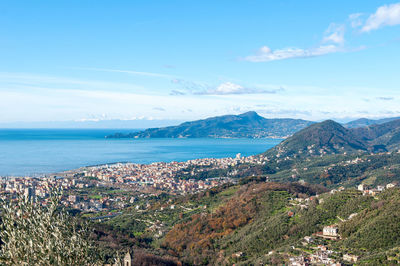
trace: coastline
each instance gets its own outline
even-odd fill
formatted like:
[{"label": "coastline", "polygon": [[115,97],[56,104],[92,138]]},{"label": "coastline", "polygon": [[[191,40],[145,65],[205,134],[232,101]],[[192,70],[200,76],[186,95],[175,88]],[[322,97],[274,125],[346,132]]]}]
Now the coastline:
[{"label": "coastline", "polygon": [[[40,176],[63,172],[78,168],[123,162],[147,164],[158,162],[184,161],[201,158],[221,158],[234,156],[238,153],[248,156],[261,153],[277,144],[284,139],[266,138],[249,139],[245,138],[227,138],[223,139],[209,138],[202,138],[168,139],[164,138],[152,139],[108,139],[97,137],[103,133],[98,130],[85,130],[85,137],[80,137],[81,131],[71,130],[59,131],[59,136],[48,135],[48,130],[23,130],[24,137],[13,138],[1,135],[0,150],[4,151],[0,155],[0,176],[4,177],[23,176]],[[34,139],[27,139],[33,131]]]}]

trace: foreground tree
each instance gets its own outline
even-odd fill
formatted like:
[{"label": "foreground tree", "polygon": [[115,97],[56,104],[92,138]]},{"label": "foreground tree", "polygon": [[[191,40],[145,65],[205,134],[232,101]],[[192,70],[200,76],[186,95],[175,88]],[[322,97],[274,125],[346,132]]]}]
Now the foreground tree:
[{"label": "foreground tree", "polygon": [[88,232],[85,225],[80,223],[74,218],[68,215],[64,209],[59,206],[59,197],[54,196],[47,206],[42,206],[24,197],[20,197],[17,201],[8,203],[1,202],[1,215],[0,236],[1,240],[0,257],[0,265],[98,265],[100,264],[94,249],[88,240]]}]

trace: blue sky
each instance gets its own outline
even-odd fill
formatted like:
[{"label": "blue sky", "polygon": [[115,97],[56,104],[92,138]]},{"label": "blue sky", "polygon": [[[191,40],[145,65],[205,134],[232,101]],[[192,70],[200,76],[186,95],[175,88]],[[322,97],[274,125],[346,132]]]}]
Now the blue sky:
[{"label": "blue sky", "polygon": [[343,120],[360,117],[380,117],[400,115],[400,1],[301,1],[297,0],[277,1],[39,1],[0,1],[0,123],[60,121],[92,121],[116,119],[146,121],[192,120],[216,115],[235,114],[255,110],[265,117],[290,117],[317,120],[332,118]]}]

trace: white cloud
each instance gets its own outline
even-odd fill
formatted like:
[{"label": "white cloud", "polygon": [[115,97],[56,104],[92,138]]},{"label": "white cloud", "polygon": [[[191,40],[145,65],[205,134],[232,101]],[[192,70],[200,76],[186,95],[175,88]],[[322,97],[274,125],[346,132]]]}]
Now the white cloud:
[{"label": "white cloud", "polygon": [[362,18],[361,20],[362,13],[354,13],[349,15],[349,20],[352,28],[356,28],[362,25],[363,23]]},{"label": "white cloud", "polygon": [[357,51],[361,49],[365,49],[365,45],[355,49],[348,48],[344,49],[346,27],[349,23],[352,28],[356,28],[361,27],[361,32],[368,32],[386,26],[391,26],[400,24],[400,3],[395,4],[380,6],[375,13],[369,16],[365,23],[363,18],[364,14],[362,13],[356,13],[350,14],[347,21],[341,24],[331,23],[327,30],[325,31],[324,36],[321,41],[321,45],[317,47],[307,49],[292,47],[273,50],[270,47],[266,46],[261,47],[254,55],[244,57],[244,61],[255,62],[265,62],[281,60],[293,58],[304,58],[320,56],[333,53],[347,51]]},{"label": "white cloud", "polygon": [[273,94],[277,92],[283,88],[273,90],[269,90],[254,88],[243,87],[242,85],[237,84],[230,82],[224,82],[215,88],[196,92],[193,94],[202,95],[223,95],[244,94]]},{"label": "white cloud", "polygon": [[255,55],[248,56],[243,59],[251,62],[264,62],[280,60],[288,59],[293,58],[303,58],[320,56],[332,53],[343,51],[341,47],[331,44],[333,45],[322,45],[318,47],[314,48],[307,49],[295,48],[288,48],[273,50],[266,46],[261,47]]},{"label": "white cloud", "polygon": [[392,26],[400,24],[400,3],[395,3],[397,4],[386,5],[379,7],[375,13],[369,16],[369,17],[364,25],[361,30],[363,32],[367,32],[378,29],[385,26]]},{"label": "white cloud", "polygon": [[171,81],[172,83],[181,87],[183,89],[177,90],[171,90],[170,95],[184,95],[188,94],[195,95],[226,95],[249,94],[273,94],[279,91],[283,90],[283,88],[276,88],[276,86],[270,86],[264,89],[263,86],[255,86],[249,87],[241,85],[236,83],[230,82],[223,82],[217,86],[206,83],[202,83],[184,80],[176,79]]},{"label": "white cloud", "polygon": [[216,93],[225,94],[233,94],[242,92],[245,88],[243,86],[233,83],[229,82],[225,82],[225,83],[220,84],[215,90]]},{"label": "white cloud", "polygon": [[345,40],[344,38],[345,30],[345,26],[342,24],[339,25],[334,23],[331,23],[331,24],[328,28],[325,33],[325,36],[322,41],[324,43],[334,43],[342,45],[343,44]]},{"label": "white cloud", "polygon": [[341,24],[331,23],[328,28],[325,32],[320,45],[316,47],[306,49],[298,48],[292,48],[292,47],[280,49],[272,50],[270,47],[266,46],[261,47],[256,53],[255,55],[251,55],[244,58],[245,61],[256,62],[265,62],[288,59],[293,58],[304,58],[320,56],[333,53],[340,52],[344,51],[343,45],[345,41],[345,33],[346,29],[345,24]]},{"label": "white cloud", "polygon": [[285,89],[281,88],[283,87],[271,86],[268,87],[262,86],[247,87],[236,83],[230,82],[224,82],[216,86],[209,84],[192,82],[183,80],[179,80],[174,83],[182,87],[185,91],[179,90],[172,90],[169,95],[184,95],[188,94],[195,95],[228,95],[251,94],[274,94]]}]

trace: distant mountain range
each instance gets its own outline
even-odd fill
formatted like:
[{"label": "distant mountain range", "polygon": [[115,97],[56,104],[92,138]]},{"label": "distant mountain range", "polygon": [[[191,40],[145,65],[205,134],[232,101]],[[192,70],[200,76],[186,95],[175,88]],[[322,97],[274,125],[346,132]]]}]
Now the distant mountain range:
[{"label": "distant mountain range", "polygon": [[298,119],[267,119],[252,111],[237,115],[227,115],[209,118],[190,122],[186,122],[179,125],[160,128],[151,128],[143,131],[126,134],[119,133],[106,137],[113,138],[254,138],[277,137],[281,138],[289,136],[302,129],[314,123],[315,122]]},{"label": "distant mountain range", "polygon": [[306,156],[330,154],[365,152],[379,152],[394,151],[400,149],[400,118],[386,123],[357,128],[346,128],[337,122],[330,120],[314,124],[306,128],[301,130],[285,140],[275,147],[267,151],[266,154],[280,157],[291,156]]},{"label": "distant mountain range", "polygon": [[[358,138],[353,144],[350,140],[355,139],[347,134],[356,128],[384,124],[400,118],[387,118],[375,120],[363,118],[352,121],[342,125],[332,121],[320,123],[299,119],[282,118],[280,119],[268,119],[258,115],[255,111],[251,111],[238,115],[227,115],[208,118],[206,119],[187,122],[174,126],[151,128],[141,131],[129,133],[116,133],[105,137],[108,138],[269,138],[267,137],[285,138],[291,136],[295,133],[311,125],[316,124],[308,130],[324,131],[325,127],[333,129],[335,128],[337,132],[342,132],[343,138],[348,137],[349,143],[360,148],[366,148],[364,143],[359,143]],[[340,141],[336,138],[329,141]],[[331,152],[334,150],[334,146],[332,146]]]},{"label": "distant mountain range", "polygon": [[377,120],[372,119],[362,118],[349,122],[343,125],[347,128],[353,128],[364,127],[377,124],[381,124],[395,120],[400,119],[400,117],[390,117],[392,118],[375,119]]}]

